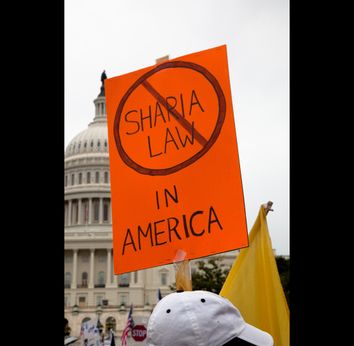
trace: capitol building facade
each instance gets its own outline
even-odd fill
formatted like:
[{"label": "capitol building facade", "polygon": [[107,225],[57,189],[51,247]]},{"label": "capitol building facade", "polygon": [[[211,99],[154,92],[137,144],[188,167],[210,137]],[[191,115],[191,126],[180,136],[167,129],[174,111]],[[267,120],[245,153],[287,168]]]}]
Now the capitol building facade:
[{"label": "capitol building facade", "polygon": [[[175,269],[173,264],[161,266],[120,275],[114,275],[113,266],[110,179],[107,128],[104,87],[102,82],[100,93],[94,101],[95,113],[93,120],[85,130],[81,132],[72,139],[65,151],[64,202],[65,210],[64,238],[65,242],[64,257],[65,262],[64,277],[64,316],[68,321],[72,336],[79,336],[82,323],[91,319],[100,321],[104,333],[112,328],[117,338],[119,338],[126,323],[129,309],[133,304],[133,318],[136,323],[146,325],[152,310],[158,300],[158,289],[163,296],[172,292],[169,286],[175,283]],[[225,265],[231,266],[235,259],[237,251],[222,254]],[[196,260],[190,261],[192,272],[196,269]],[[134,344],[133,340],[129,339],[129,344]],[[135,342],[141,345],[145,342]]]}]

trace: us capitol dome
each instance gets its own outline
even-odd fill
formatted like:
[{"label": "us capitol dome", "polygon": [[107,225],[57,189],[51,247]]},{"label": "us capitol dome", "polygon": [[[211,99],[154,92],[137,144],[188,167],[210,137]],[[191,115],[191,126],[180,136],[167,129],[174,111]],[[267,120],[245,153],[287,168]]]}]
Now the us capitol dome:
[{"label": "us capitol dome", "polygon": [[108,333],[108,329],[112,328],[118,338],[125,326],[130,305],[134,304],[134,314],[138,324],[146,324],[156,300],[156,294],[158,287],[166,294],[170,292],[169,286],[174,280],[174,273],[169,266],[161,267],[157,271],[152,269],[139,271],[118,276],[113,274],[113,262],[110,185],[109,170],[108,138],[104,84],[105,72],[101,77],[102,84],[98,95],[94,101],[95,115],[86,129],[75,136],[66,147],[64,167],[64,233],[65,247],[64,258],[65,262],[64,275],[64,315],[70,329],[70,335],[79,337],[82,322],[98,319],[103,334]]},{"label": "us capitol dome", "polygon": [[88,155],[93,158],[108,158],[108,140],[107,127],[105,103],[105,96],[104,81],[106,76],[105,73],[101,76],[102,84],[100,93],[94,101],[95,107],[95,116],[92,122],[89,124],[87,129],[81,132],[72,139],[66,149],[65,156],[65,163]]},{"label": "us capitol dome", "polygon": [[[172,265],[161,266],[119,275],[113,275],[113,262],[111,206],[108,142],[104,81],[107,77],[104,71],[101,76],[101,86],[99,94],[94,101],[95,115],[86,129],[75,136],[68,145],[65,151],[64,178],[64,262],[64,316],[68,323],[71,336],[79,337],[82,323],[89,320],[97,320],[104,336],[111,327],[119,339],[126,323],[129,309],[132,303],[134,323],[147,326],[148,319],[154,306],[158,302],[157,293],[159,289],[163,296],[172,292],[170,287],[175,281],[175,271]],[[129,345],[135,345],[134,340],[129,337]],[[233,262],[235,256],[231,256],[229,261]],[[142,346],[145,341],[135,343]]]}]

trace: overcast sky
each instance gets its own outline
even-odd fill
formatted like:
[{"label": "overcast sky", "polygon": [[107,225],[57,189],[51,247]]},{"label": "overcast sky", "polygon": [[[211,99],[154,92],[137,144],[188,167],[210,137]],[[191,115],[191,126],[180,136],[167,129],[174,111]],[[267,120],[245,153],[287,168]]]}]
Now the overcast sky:
[{"label": "overcast sky", "polygon": [[65,0],[65,147],[76,134],[86,129],[94,116],[94,100],[100,92],[100,78],[102,71],[106,70],[108,78],[134,71],[155,64],[155,59],[168,54],[171,59],[184,55],[226,44],[227,48],[232,96],[248,227],[250,231],[261,205],[271,199],[274,211],[269,213],[267,219],[273,247],[278,255],[289,255],[289,0],[120,0]]}]

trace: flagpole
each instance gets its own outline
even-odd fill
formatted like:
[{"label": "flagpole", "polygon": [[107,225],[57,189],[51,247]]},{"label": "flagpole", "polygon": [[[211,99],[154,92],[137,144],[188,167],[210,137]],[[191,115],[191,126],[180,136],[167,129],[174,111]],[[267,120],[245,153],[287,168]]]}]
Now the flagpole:
[{"label": "flagpole", "polygon": [[129,332],[131,332],[131,331],[134,326],[134,321],[132,316],[133,312],[133,303],[131,303],[130,309],[129,311],[127,320],[125,328],[123,330],[121,338],[121,346],[127,346],[128,336]]}]

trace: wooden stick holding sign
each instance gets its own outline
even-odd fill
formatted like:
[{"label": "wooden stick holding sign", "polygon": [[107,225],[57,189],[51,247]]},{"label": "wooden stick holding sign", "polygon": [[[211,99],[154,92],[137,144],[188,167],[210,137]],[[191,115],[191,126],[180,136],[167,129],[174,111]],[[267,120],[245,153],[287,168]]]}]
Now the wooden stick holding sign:
[{"label": "wooden stick holding sign", "polygon": [[176,256],[174,262],[176,273],[176,291],[192,291],[192,286],[191,273],[190,264],[189,260],[184,260],[186,253],[182,250],[178,250],[176,254]]},{"label": "wooden stick holding sign", "polygon": [[166,55],[157,59],[156,60],[155,62],[156,64],[157,65],[161,63],[169,60],[169,55]]}]

